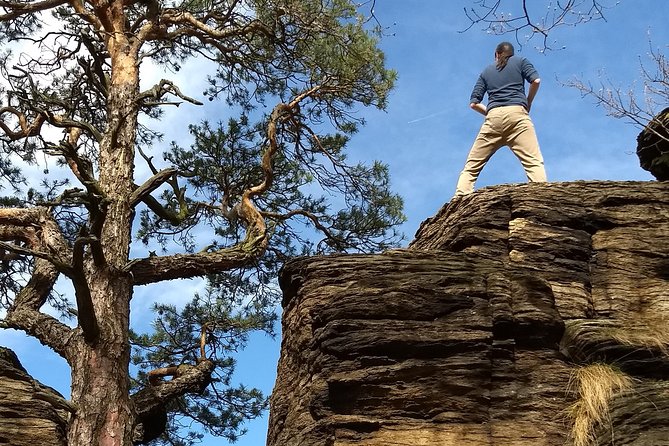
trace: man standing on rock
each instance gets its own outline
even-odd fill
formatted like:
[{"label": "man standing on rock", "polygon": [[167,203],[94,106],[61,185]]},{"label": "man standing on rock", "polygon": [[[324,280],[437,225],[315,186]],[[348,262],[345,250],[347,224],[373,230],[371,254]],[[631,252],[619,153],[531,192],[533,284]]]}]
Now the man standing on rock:
[{"label": "man standing on rock", "polygon": [[[470,108],[484,115],[485,120],[471,149],[457,184],[455,196],[465,195],[473,192],[474,184],[484,166],[493,154],[501,147],[507,145],[520,161],[530,182],[547,182],[543,161],[534,127],[529,115],[533,100],[539,88],[540,79],[537,71],[525,57],[514,56],[514,46],[508,42],[502,42],[497,47],[495,53],[495,62],[484,69],[477,81],[470,98]],[[480,103],[487,92],[488,106]],[[529,92],[525,94],[525,81],[529,82]]]}]

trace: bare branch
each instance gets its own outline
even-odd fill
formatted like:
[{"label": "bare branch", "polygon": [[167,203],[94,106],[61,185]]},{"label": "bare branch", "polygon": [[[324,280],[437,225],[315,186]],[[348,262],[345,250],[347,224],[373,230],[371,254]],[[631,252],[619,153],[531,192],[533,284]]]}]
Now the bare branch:
[{"label": "bare branch", "polygon": [[[72,264],[59,256],[70,251],[56,223],[50,216],[47,208],[37,208],[33,209],[0,209],[0,227],[4,238],[26,241],[27,247],[0,241],[0,248],[36,258],[36,267],[29,282],[17,296],[7,315],[7,322],[38,337],[41,332],[21,318],[24,316],[44,320],[50,327],[43,335],[48,335],[54,332],[62,334],[66,326],[40,313],[39,309],[45,302],[60,271],[71,279],[74,285],[78,308],[78,318],[87,342],[93,343],[99,334],[87,282],[83,274],[83,244],[87,241],[84,237],[76,240],[72,256]],[[46,344],[60,345],[58,339],[39,339]],[[25,235],[19,235],[22,230]]]},{"label": "bare branch", "polygon": [[[669,63],[663,53],[659,49],[655,50],[650,42],[650,56],[652,69],[641,62],[641,88],[637,89],[634,84],[625,90],[615,84],[607,78],[600,79],[599,87],[594,87],[591,82],[585,82],[579,79],[574,79],[564,84],[578,90],[583,97],[590,97],[594,99],[597,106],[602,106],[610,117],[626,120],[642,130],[637,139],[636,153],[639,158],[641,167],[648,171],[660,181],[666,181],[669,177],[669,110],[666,106],[669,100]],[[662,111],[658,113],[657,107],[664,107]]]},{"label": "bare branch", "polygon": [[24,288],[17,294],[12,305],[9,310],[9,314],[17,308],[26,307],[37,311],[44,305],[59,275],[59,271],[51,263],[43,259],[38,259],[35,263],[35,267],[30,279]]},{"label": "bare branch", "polygon": [[624,90],[608,78],[604,72],[600,73],[599,85],[595,86],[590,82],[586,82],[577,78],[568,81],[563,84],[576,89],[585,97],[590,97],[594,99],[597,106],[602,106],[610,116],[620,119],[625,119],[640,128],[644,128],[660,111],[658,107],[664,108],[669,100],[669,62],[660,50],[653,50],[652,45],[649,55],[651,65],[655,68],[654,72],[648,69],[644,64],[640,62],[642,76],[641,81],[642,88],[636,90],[633,85]]},{"label": "bare branch", "polygon": [[20,329],[33,336],[66,359],[70,357],[68,345],[74,335],[74,331],[54,318],[38,311],[45,302],[58,277],[58,271],[51,262],[37,258],[31,278],[26,285],[17,295],[5,318],[4,323],[6,327]]},{"label": "bare branch", "polygon": [[193,35],[201,38],[205,37],[222,40],[235,36],[248,35],[259,33],[268,36],[272,36],[271,32],[260,20],[254,20],[240,27],[225,27],[221,30],[208,25],[187,11],[176,9],[167,9],[161,16],[159,20],[166,25],[184,25],[184,28],[168,33],[171,35],[180,34]]},{"label": "bare branch", "polygon": [[61,272],[69,276],[72,275],[72,268],[67,264],[52,256],[50,253],[33,249],[27,248],[14,244],[0,241],[0,249],[19,254],[46,260],[55,265],[59,270]]},{"label": "bare branch", "polygon": [[292,119],[295,124],[297,124],[296,115],[298,112],[301,101],[316,95],[323,89],[323,85],[317,85],[297,95],[288,103],[281,103],[276,105],[270,116],[267,128],[267,137],[269,145],[264,151],[261,162],[261,166],[264,176],[263,180],[261,183],[251,187],[243,194],[243,199],[242,206],[248,206],[250,203],[250,199],[263,193],[271,187],[274,175],[272,165],[273,159],[279,148],[277,140],[277,134],[278,126],[287,120]]},{"label": "bare branch", "polygon": [[[66,274],[71,274],[71,267],[70,263],[71,253],[57,223],[53,220],[47,208],[32,208],[28,209],[6,208],[0,208],[0,227],[7,231],[9,227],[14,227],[10,232],[14,234],[22,229],[26,230],[26,236],[24,240],[29,242],[28,246],[24,247],[4,242],[0,242],[1,247],[10,251],[48,260],[58,267],[60,271]],[[16,240],[16,238],[4,237],[5,240]],[[34,231],[35,237],[30,236]]]},{"label": "bare branch", "polygon": [[141,200],[150,210],[160,218],[164,220],[169,222],[172,226],[178,226],[184,221],[184,217],[178,214],[167,209],[156,199],[150,195],[144,195]]},{"label": "bare branch", "polygon": [[85,276],[83,272],[83,266],[84,246],[88,243],[96,243],[98,239],[90,237],[78,237],[75,241],[73,249],[73,265],[71,277],[75,293],[75,297],[77,305],[77,320],[82,330],[85,341],[92,345],[96,343],[99,337],[100,331],[94,309],[91,293]]},{"label": "bare branch", "polygon": [[329,229],[321,223],[319,217],[312,213],[302,209],[295,209],[283,214],[270,212],[261,211],[261,214],[266,218],[278,221],[282,221],[287,220],[296,216],[301,216],[305,217],[310,221],[311,221],[315,228],[322,232],[328,239],[335,240],[341,242],[339,238],[335,237]]},{"label": "bare branch", "polygon": [[[141,147],[137,147],[137,150],[147,163],[150,169],[154,175],[135,191],[131,197],[131,206],[135,206],[140,201],[144,202],[151,211],[161,218],[170,222],[174,227],[179,225],[188,217],[189,212],[184,193],[179,187],[176,174],[187,175],[184,173],[175,171],[170,175],[166,175],[170,169],[163,170],[161,174],[152,162],[152,158],[145,154]],[[175,196],[179,203],[179,212],[178,214],[165,208],[153,197],[149,194],[156,188],[165,183],[170,185]],[[138,190],[145,187],[150,190],[147,192]]]},{"label": "bare branch", "polygon": [[155,386],[162,384],[163,378],[168,376],[173,377],[177,375],[178,371],[178,366],[173,366],[169,367],[165,367],[149,371],[147,375],[148,381],[150,385]]},{"label": "bare branch", "polygon": [[130,205],[133,207],[143,200],[149,195],[177,173],[177,169],[169,168],[156,173],[143,184],[135,189],[130,198]]},{"label": "bare branch", "polygon": [[20,241],[30,246],[35,246],[39,243],[36,230],[34,227],[23,227],[12,225],[0,225],[0,240],[5,240]]},{"label": "bare branch", "polygon": [[72,359],[72,355],[76,350],[71,343],[79,339],[75,330],[60,322],[53,317],[25,306],[21,306],[8,313],[5,319],[6,325],[24,331],[52,349],[62,357],[69,361]]},{"label": "bare branch", "polygon": [[[141,93],[140,94],[137,99],[142,105],[151,106],[165,104],[180,106],[180,103],[169,103],[161,102],[163,97],[168,94],[170,94],[196,105],[203,105],[203,103],[193,98],[184,95],[174,83],[168,80],[162,79],[160,82],[150,89]],[[148,99],[152,99],[152,101],[145,101]]]},{"label": "bare branch", "polygon": [[15,115],[19,123],[19,130],[11,130],[4,121],[0,120],[0,128],[7,136],[12,141],[24,138],[35,136],[39,134],[42,126],[46,119],[46,117],[42,114],[38,114],[32,123],[28,125],[28,118],[22,113],[14,107],[7,106],[0,108],[0,119],[4,113],[7,113]]},{"label": "bare branch", "polygon": [[[158,371],[154,371],[154,375],[173,376],[172,380],[162,382],[158,385],[150,385],[142,389],[131,397],[137,410],[136,423],[134,439],[138,442],[146,443],[156,438],[156,434],[160,434],[164,428],[155,430],[155,424],[164,424],[165,406],[171,401],[187,393],[201,392],[211,381],[215,365],[212,361],[206,360],[200,362],[195,366],[184,364],[177,367],[172,367]],[[147,429],[148,426],[154,426],[154,429]]]},{"label": "bare branch", "polygon": [[68,0],[47,0],[29,3],[27,2],[15,2],[2,0],[0,3],[0,7],[10,11],[0,16],[0,21],[6,21],[15,19],[23,15],[39,12],[54,8],[68,3]]},{"label": "bare branch", "polygon": [[135,285],[142,285],[176,279],[203,276],[214,271],[224,271],[247,266],[254,261],[264,250],[266,246],[264,234],[258,239],[246,239],[238,245],[213,252],[202,252],[191,254],[179,254],[171,256],[152,256],[140,259],[135,259],[129,262],[123,269],[130,274]]},{"label": "bare branch", "polygon": [[[616,1],[608,5],[606,0],[568,0],[561,2],[540,2],[524,0],[517,1],[513,4],[518,5],[515,10],[504,10],[505,3],[500,0],[474,0],[474,6],[464,9],[464,14],[471,23],[462,32],[466,32],[475,26],[482,25],[484,31],[496,35],[513,34],[517,43],[521,45],[528,43],[534,37],[538,35],[542,41],[541,51],[552,49],[548,41],[550,33],[559,27],[580,25],[595,20],[606,20],[604,10],[616,6]],[[540,7],[546,8],[545,13],[535,12]],[[522,33],[527,34],[521,38]]]},{"label": "bare branch", "polygon": [[55,115],[47,111],[43,111],[43,113],[47,118],[48,122],[55,127],[60,128],[69,129],[74,128],[78,128],[82,130],[85,130],[98,142],[102,141],[103,136],[92,124],[76,120],[70,119],[62,115]]}]

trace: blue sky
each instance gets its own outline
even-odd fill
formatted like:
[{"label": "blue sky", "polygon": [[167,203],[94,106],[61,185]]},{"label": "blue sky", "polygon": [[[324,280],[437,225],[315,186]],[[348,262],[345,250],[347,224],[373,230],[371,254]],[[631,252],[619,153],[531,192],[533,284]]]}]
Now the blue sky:
[{"label": "blue sky", "polygon": [[[397,70],[399,78],[386,111],[361,110],[368,123],[352,140],[350,146],[352,158],[367,160],[379,159],[389,164],[394,191],[403,196],[408,220],[402,229],[408,243],[423,220],[433,215],[453,195],[456,181],[472,142],[482,122],[482,116],[468,109],[469,95],[479,73],[492,59],[494,48],[502,40],[515,41],[513,36],[496,36],[485,33],[477,26],[462,34],[469,23],[462,10],[474,1],[456,0],[376,0],[375,14],[388,34],[381,43],[389,66]],[[605,11],[606,20],[558,29],[551,34],[550,44],[558,50],[540,52],[534,47],[542,43],[537,40],[517,48],[517,54],[528,57],[539,71],[542,81],[531,115],[535,124],[550,181],[601,180],[651,180],[651,175],[640,169],[634,150],[639,129],[623,121],[611,118],[589,98],[582,98],[579,92],[561,84],[576,77],[596,85],[605,78],[624,90],[633,88],[640,94],[640,61],[651,66],[648,56],[650,45],[667,53],[669,38],[669,3],[664,0],[603,0],[603,4],[618,5]],[[34,341],[17,332],[0,330],[0,344],[15,350],[30,373],[44,383],[69,395],[69,370],[64,362]],[[240,381],[270,393],[274,384],[280,341],[256,334],[245,352],[239,356],[237,376]],[[133,299],[133,323],[142,325],[152,318],[147,309],[155,298],[179,304],[202,284],[197,279],[184,282],[138,288]],[[524,173],[518,162],[506,148],[492,158],[477,182],[477,188],[496,184],[525,182]],[[265,444],[267,421],[265,417],[248,424],[249,433],[235,444],[243,446]],[[184,70],[182,89],[187,94],[200,91],[203,84],[200,67],[194,65]],[[164,128],[175,129],[174,140],[187,132],[182,115],[167,113],[163,122]],[[228,119],[211,116],[212,109],[202,107],[189,114],[189,119]],[[549,1],[531,0],[534,7],[544,7]],[[221,440],[205,440],[206,445],[226,444]],[[520,0],[506,0],[507,5],[517,4]]]}]

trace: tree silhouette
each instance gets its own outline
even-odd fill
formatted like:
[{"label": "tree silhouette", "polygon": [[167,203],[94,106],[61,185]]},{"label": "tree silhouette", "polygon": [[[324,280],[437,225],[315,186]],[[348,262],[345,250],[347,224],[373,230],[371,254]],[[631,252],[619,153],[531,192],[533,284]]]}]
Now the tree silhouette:
[{"label": "tree silhouette", "polygon": [[596,20],[605,20],[605,11],[618,4],[620,0],[569,0],[561,1],[495,0],[474,0],[473,5],[464,9],[464,13],[471,23],[464,31],[477,27],[482,26],[484,31],[494,35],[513,34],[517,43],[521,45],[527,44],[537,38],[542,42],[538,47],[541,51],[555,49],[556,41],[550,41],[550,34],[556,29],[562,27],[570,27]]},{"label": "tree silhouette", "polygon": [[655,48],[649,41],[648,61],[639,60],[641,76],[637,85],[632,84],[626,88],[621,87],[602,71],[599,81],[595,83],[576,78],[565,84],[576,89],[585,97],[593,98],[597,106],[603,107],[609,116],[626,121],[641,129],[637,142],[637,153],[642,168],[648,171],[661,181],[669,181],[669,108],[666,107],[669,102],[669,62],[661,48]]}]

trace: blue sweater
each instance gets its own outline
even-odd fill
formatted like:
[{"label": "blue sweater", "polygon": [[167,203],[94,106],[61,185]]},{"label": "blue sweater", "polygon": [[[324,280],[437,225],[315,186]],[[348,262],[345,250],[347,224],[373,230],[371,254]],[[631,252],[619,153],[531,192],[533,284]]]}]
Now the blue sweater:
[{"label": "blue sweater", "polygon": [[488,95],[488,103],[487,107],[488,111],[493,108],[502,106],[515,105],[521,105],[527,107],[527,99],[524,86],[524,81],[531,82],[539,78],[538,72],[526,58],[517,56],[511,56],[508,60],[507,64],[501,71],[496,68],[495,64],[486,67],[480,75],[475,85],[470,98],[470,103],[481,103],[486,92]]}]

